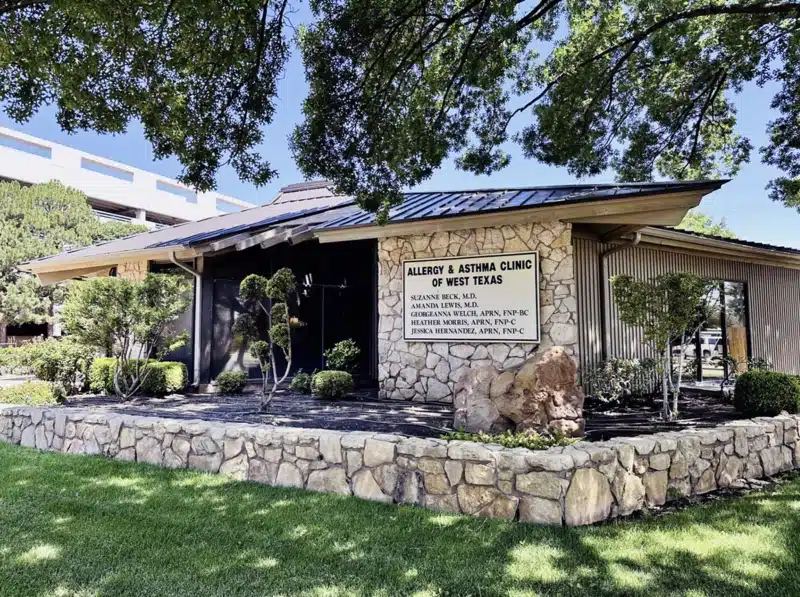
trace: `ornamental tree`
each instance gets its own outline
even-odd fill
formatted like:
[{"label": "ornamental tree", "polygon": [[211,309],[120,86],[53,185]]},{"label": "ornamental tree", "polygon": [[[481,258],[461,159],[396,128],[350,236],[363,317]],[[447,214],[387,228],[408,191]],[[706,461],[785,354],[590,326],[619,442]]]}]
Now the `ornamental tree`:
[{"label": "ornamental tree", "polygon": [[17,266],[24,262],[101,241],[126,236],[147,230],[145,226],[115,222],[111,223],[99,221],[93,212],[85,195],[81,192],[56,182],[23,186],[16,182],[0,182],[0,285],[0,344],[7,341],[6,329],[9,324],[31,323],[50,323],[53,318],[53,304],[63,300],[64,285],[42,286],[36,277],[19,270]]},{"label": "ornamental tree", "polygon": [[[642,330],[643,340],[660,356],[662,384],[662,416],[664,420],[674,420],[678,415],[678,402],[683,353],[685,349],[684,338],[692,335],[708,318],[712,309],[714,282],[687,273],[672,273],[659,276],[649,280],[639,280],[627,275],[615,276],[611,281],[614,300],[618,308],[620,321]],[[670,409],[668,389],[671,377],[669,362],[670,347],[675,340],[680,340],[681,351],[678,386],[673,393],[673,403]]]},{"label": "ornamental tree", "polygon": [[141,282],[115,277],[101,277],[73,283],[62,312],[65,329],[77,342],[104,351],[110,349],[117,362],[114,373],[114,391],[124,400],[128,400],[135,395],[152,370],[147,366],[186,344],[188,336],[187,331],[175,332],[173,325],[189,306],[191,301],[192,282],[184,275],[158,274],[150,273]]},{"label": "ornamental tree", "polygon": [[[233,324],[233,334],[247,345],[250,355],[258,361],[262,377],[260,410],[266,410],[277,391],[289,376],[292,366],[292,328],[303,324],[290,314],[290,302],[297,299],[295,275],[289,268],[281,268],[270,277],[251,274],[241,281],[239,295],[249,311],[241,314]],[[267,319],[267,330],[266,339],[261,338],[257,322],[260,313]],[[276,347],[282,352],[285,362],[285,368],[282,373],[278,373],[276,361]]]}]

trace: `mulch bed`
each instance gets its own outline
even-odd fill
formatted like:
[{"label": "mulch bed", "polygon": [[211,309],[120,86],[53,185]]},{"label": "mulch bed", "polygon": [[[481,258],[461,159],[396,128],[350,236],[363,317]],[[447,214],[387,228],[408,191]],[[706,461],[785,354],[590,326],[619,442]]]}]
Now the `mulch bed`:
[{"label": "mulch bed", "polygon": [[665,422],[660,420],[661,404],[660,396],[650,399],[633,399],[624,406],[604,411],[602,405],[587,399],[585,407],[586,431],[586,439],[593,441],[607,440],[615,437],[641,435],[694,428],[713,427],[730,421],[745,418],[719,393],[690,392],[682,396],[679,405],[679,421]]},{"label": "mulch bed", "polygon": [[[164,398],[139,398],[132,402],[122,403],[115,398],[92,396],[77,397],[70,400],[69,407],[88,407],[127,414],[185,419],[197,419],[337,430],[356,430],[428,437],[437,437],[453,429],[453,410],[451,405],[378,400],[374,390],[363,390],[343,400],[325,400],[287,391],[276,396],[266,413],[260,413],[258,397],[254,395],[223,396],[215,395],[176,395]],[[588,400],[586,406],[586,439],[594,442],[615,437],[641,435],[666,431],[714,426],[743,417],[720,395],[695,394],[682,397],[679,421],[668,423],[659,420],[660,400],[635,400],[612,410],[603,410]]]},{"label": "mulch bed", "polygon": [[218,395],[176,395],[163,398],[140,398],[128,403],[122,403],[111,397],[84,396],[69,400],[69,407],[90,407],[124,414],[185,419],[195,419],[338,430],[392,433],[425,437],[435,437],[452,430],[453,410],[449,405],[425,404],[406,402],[378,401],[372,391],[359,392],[343,400],[326,400],[286,391],[277,395],[265,413],[259,412],[259,398],[255,395],[222,396]]}]

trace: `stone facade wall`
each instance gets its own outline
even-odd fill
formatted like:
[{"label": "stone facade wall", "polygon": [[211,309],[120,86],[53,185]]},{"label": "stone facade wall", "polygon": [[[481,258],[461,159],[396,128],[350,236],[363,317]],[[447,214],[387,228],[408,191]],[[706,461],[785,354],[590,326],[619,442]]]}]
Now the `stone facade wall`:
[{"label": "stone facade wall", "polygon": [[121,278],[128,279],[134,281],[141,281],[146,277],[149,267],[149,262],[146,260],[142,261],[128,262],[118,264],[117,271],[117,276]]},{"label": "stone facade wall", "polygon": [[583,525],[624,515],[677,497],[705,493],[715,489],[742,485],[743,479],[768,477],[800,466],[799,415],[741,421],[703,430],[665,433],[537,451],[471,443],[360,432],[341,432],[105,414],[68,408],[1,407],[0,412],[0,440],[51,451],[96,455],[169,467],[197,469],[261,483],[349,495],[383,502],[412,504],[442,511],[548,524]]},{"label": "stone facade wall", "polygon": [[[563,345],[573,354],[577,354],[578,343],[576,289],[570,224],[556,221],[518,225],[470,229],[421,235],[385,238],[379,241],[378,253],[379,267],[378,294],[379,327],[378,331],[379,355],[378,377],[382,397],[400,400],[452,402],[455,385],[469,368],[491,364],[504,368],[521,363],[539,346]],[[540,251],[541,344],[475,343],[441,343],[407,342],[403,339],[403,277],[402,264],[404,260],[520,252]]]}]

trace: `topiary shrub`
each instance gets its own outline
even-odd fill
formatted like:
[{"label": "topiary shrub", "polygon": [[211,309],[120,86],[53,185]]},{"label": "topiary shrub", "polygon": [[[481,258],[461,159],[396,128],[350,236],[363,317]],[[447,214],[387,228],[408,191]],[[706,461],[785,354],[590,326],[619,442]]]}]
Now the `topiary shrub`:
[{"label": "topiary shrub", "polygon": [[310,374],[301,372],[296,373],[291,382],[290,387],[295,392],[306,394],[310,394],[312,390],[312,377]]},{"label": "topiary shrub", "polygon": [[313,376],[311,389],[314,396],[325,398],[343,398],[353,390],[353,378],[349,372],[331,370],[318,372]]},{"label": "topiary shrub", "polygon": [[59,403],[58,396],[53,390],[53,385],[47,382],[39,381],[29,381],[22,384],[7,387],[0,390],[0,404],[13,404],[39,406],[53,405]]},{"label": "topiary shrub", "polygon": [[351,372],[355,369],[358,364],[361,351],[353,339],[347,339],[339,342],[323,353],[327,369]]},{"label": "topiary shrub", "polygon": [[[154,395],[164,395],[182,391],[188,382],[188,371],[184,363],[169,361],[153,361],[148,364],[148,371],[141,385],[141,392]],[[103,357],[94,359],[89,370],[89,387],[92,392],[110,395],[115,394],[114,387],[114,374],[117,363],[116,358]]]},{"label": "topiary shrub", "polygon": [[239,394],[243,391],[248,382],[248,374],[244,371],[224,371],[217,376],[215,383],[218,392],[222,394]]},{"label": "topiary shrub", "polygon": [[800,381],[797,376],[773,371],[757,370],[746,372],[738,376],[734,392],[734,407],[746,416],[773,416],[785,411],[795,414],[800,408]]}]

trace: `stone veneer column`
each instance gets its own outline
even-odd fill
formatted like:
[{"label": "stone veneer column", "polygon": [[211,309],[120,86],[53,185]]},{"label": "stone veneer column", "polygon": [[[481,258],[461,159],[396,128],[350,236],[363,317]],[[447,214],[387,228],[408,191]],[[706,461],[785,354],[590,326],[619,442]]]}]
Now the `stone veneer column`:
[{"label": "stone veneer column", "polygon": [[148,272],[148,260],[140,261],[120,263],[117,268],[117,276],[121,278],[128,279],[134,281],[140,281],[144,279]]},{"label": "stone veneer column", "polygon": [[[378,255],[379,264],[378,297],[379,325],[378,330],[379,356],[378,377],[382,397],[400,400],[452,402],[455,385],[469,368],[495,363],[497,367],[508,367],[521,363],[540,346],[563,345],[573,354],[577,354],[577,306],[570,224],[558,221],[534,223],[387,238],[379,240]],[[511,343],[442,343],[406,342],[403,338],[403,294],[402,261],[416,259],[534,251],[540,251],[541,341],[540,345]]]}]

